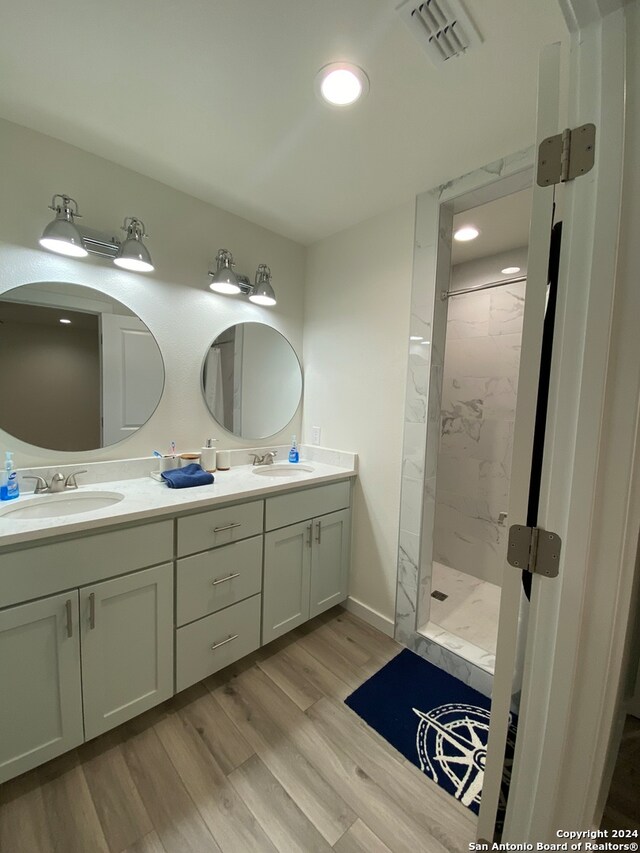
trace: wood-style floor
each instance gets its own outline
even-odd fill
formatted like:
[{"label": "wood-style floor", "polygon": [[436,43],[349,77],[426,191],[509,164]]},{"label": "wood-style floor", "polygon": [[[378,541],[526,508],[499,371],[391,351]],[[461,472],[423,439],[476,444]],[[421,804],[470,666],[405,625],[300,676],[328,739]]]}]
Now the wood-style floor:
[{"label": "wood-style floor", "polygon": [[344,704],[342,700],[401,649],[396,643],[338,607],[149,712],[40,768],[0,786],[0,850],[5,853],[251,853],[255,851],[366,853],[460,853],[475,839],[475,817],[402,757]]},{"label": "wood-style floor", "polygon": [[640,719],[629,715],[626,720],[613,777],[600,828],[611,830],[640,830]]}]

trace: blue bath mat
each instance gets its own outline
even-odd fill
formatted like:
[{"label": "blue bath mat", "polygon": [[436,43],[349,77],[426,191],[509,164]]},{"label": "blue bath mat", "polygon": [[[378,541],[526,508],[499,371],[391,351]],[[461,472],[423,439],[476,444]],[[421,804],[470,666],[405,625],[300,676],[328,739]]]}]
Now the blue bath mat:
[{"label": "blue bath mat", "polygon": [[[410,761],[441,787],[478,815],[480,805],[490,718],[490,699],[409,650],[405,649],[368,680],[345,700],[346,704]],[[504,812],[514,749],[517,718],[512,714],[508,740],[500,807],[500,811]]]}]

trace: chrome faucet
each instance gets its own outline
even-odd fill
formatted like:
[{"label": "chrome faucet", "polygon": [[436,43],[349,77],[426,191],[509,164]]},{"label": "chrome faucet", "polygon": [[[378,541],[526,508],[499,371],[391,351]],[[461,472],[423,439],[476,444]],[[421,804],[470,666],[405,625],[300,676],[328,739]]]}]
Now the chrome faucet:
[{"label": "chrome faucet", "polygon": [[258,454],[252,453],[249,455],[253,456],[253,466],[268,465],[273,464],[275,456],[277,455],[277,451],[268,451],[262,456]]},{"label": "chrome faucet", "polygon": [[49,484],[44,477],[27,475],[22,479],[32,479],[37,481],[34,490],[34,494],[38,494],[59,493],[67,489],[77,489],[78,485],[75,477],[80,474],[86,473],[86,469],[70,473],[66,478],[61,472],[55,472]]}]

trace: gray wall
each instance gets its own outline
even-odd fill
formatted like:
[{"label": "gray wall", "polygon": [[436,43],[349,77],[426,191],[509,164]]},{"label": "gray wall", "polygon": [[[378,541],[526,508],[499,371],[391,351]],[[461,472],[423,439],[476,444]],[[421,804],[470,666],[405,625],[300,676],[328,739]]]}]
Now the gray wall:
[{"label": "gray wall", "polygon": [[5,321],[0,327],[0,400],[2,428],[10,434],[39,447],[66,450],[92,449],[100,446],[100,367],[97,322],[96,316],[94,330]]}]

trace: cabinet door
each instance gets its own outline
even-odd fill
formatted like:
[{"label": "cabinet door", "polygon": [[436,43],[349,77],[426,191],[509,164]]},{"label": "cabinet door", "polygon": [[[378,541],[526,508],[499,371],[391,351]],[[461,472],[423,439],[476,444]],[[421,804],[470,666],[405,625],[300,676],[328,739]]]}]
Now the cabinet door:
[{"label": "cabinet door", "polygon": [[347,593],[350,543],[350,510],[342,510],[313,520],[313,540],[310,597],[310,618],[347,599]]},{"label": "cabinet door", "polygon": [[289,631],[308,620],[309,616],[309,604],[312,522],[306,521],[266,534],[263,588],[262,644],[265,644]]},{"label": "cabinet door", "polygon": [[80,590],[84,716],[86,738],[90,739],[149,709],[173,694],[173,571],[171,563],[119,577]]},{"label": "cabinet door", "polygon": [[0,782],[5,781],[54,757],[82,743],[84,738],[82,716],[78,605],[78,592],[74,591],[4,610],[0,615]]}]

